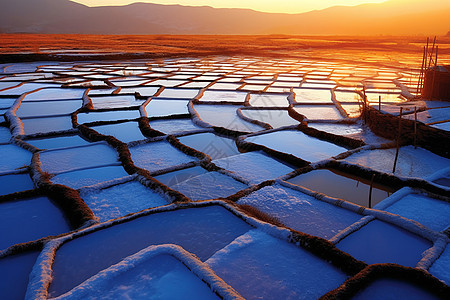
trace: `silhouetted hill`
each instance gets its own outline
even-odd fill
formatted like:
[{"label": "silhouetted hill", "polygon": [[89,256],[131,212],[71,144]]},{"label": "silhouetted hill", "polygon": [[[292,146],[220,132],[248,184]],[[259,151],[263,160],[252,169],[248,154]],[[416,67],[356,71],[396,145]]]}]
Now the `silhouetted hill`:
[{"label": "silhouetted hill", "polygon": [[393,0],[378,4],[367,4],[351,7],[338,6],[300,14],[273,14],[244,9],[219,9],[208,7],[193,7],[177,5],[165,5],[142,3],[137,3],[125,6],[89,7],[67,0],[1,0],[0,27],[3,32],[56,33],[115,34],[294,34],[335,35],[372,35],[376,34],[395,35],[437,34],[444,35],[450,30],[448,19],[450,15],[450,2],[438,0],[425,1],[419,0]]}]

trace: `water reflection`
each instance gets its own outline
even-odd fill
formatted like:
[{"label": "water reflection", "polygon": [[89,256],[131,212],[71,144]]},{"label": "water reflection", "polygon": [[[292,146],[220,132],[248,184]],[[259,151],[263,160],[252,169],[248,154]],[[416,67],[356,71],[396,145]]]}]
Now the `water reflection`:
[{"label": "water reflection", "polygon": [[[340,198],[365,207],[369,207],[369,201],[370,181],[335,170],[327,169],[319,169],[300,175],[289,180],[288,181],[294,184],[302,186],[315,191],[318,191],[332,197]],[[395,190],[385,186],[375,183],[374,182],[372,191],[371,206],[372,207],[391,195]]]}]

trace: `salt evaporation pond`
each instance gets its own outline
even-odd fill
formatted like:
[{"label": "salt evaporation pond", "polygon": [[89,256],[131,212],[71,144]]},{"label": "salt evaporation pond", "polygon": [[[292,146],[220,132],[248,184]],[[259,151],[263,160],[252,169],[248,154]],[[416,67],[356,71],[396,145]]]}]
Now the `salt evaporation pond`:
[{"label": "salt evaporation pond", "polygon": [[50,87],[58,87],[60,86],[55,84],[37,83],[25,83],[6,89],[4,89],[0,91],[0,95],[7,95],[5,96],[12,95],[21,95],[28,92],[34,91],[38,89]]},{"label": "salt evaporation pond", "polygon": [[242,109],[242,114],[246,117],[251,118],[249,119],[260,121],[266,123],[270,125],[274,128],[278,128],[286,126],[298,125],[300,122],[290,117],[287,110],[269,110],[259,109],[255,110],[251,109]]},{"label": "salt evaporation pond", "polygon": [[212,133],[200,133],[198,134],[188,135],[179,138],[180,142],[187,146],[195,149],[208,155],[213,159],[218,159],[239,154],[240,153],[236,145],[234,140],[229,138],[219,136]]},{"label": "salt evaporation pond", "polygon": [[331,104],[332,102],[331,98],[332,94],[331,95],[331,90],[327,89],[311,89],[297,88],[293,90],[296,96],[295,99],[297,103],[327,103]]},{"label": "salt evaporation pond", "polygon": [[246,138],[245,141],[265,146],[267,147],[284,153],[291,154],[304,160],[313,162],[325,159],[347,151],[347,149],[328,142],[311,137],[299,131],[285,130],[258,135]]},{"label": "salt evaporation pond", "polygon": [[256,95],[251,95],[249,102],[250,105],[256,107],[288,107],[289,105],[288,98],[287,100],[288,95],[266,94],[254,94]]},{"label": "salt evaporation pond", "polygon": [[85,186],[89,186],[103,182],[124,177],[128,175],[122,166],[107,166],[103,167],[97,167],[60,173],[54,176],[50,179],[53,183],[58,184],[62,184],[74,189],[78,189]]},{"label": "salt evaporation pond", "polygon": [[[28,117],[36,117],[58,115],[66,115],[70,114],[75,111],[82,106],[82,101],[78,100],[72,100],[68,101],[51,101],[29,102],[25,102],[21,104],[19,109],[17,110],[16,115],[21,118]],[[40,109],[45,106],[45,111]]]},{"label": "salt evaporation pond", "polygon": [[5,249],[15,244],[31,241],[51,235],[56,235],[70,231],[70,227],[62,212],[58,209],[52,201],[46,197],[35,197],[37,198],[26,199],[2,203],[0,205],[0,236],[2,237],[0,241],[0,249]]},{"label": "salt evaporation pond", "polygon": [[[298,250],[294,245],[280,241],[258,230],[252,230],[237,239],[223,249],[219,251],[206,261],[217,274],[230,284],[247,299],[264,299],[280,297],[284,299],[301,297],[310,298],[316,298],[326,291],[337,287],[345,281],[346,277],[342,272],[307,252]],[[294,264],[297,268],[291,268]],[[272,284],[264,284],[268,282]]]},{"label": "salt evaporation pond", "polygon": [[151,120],[149,123],[150,127],[158,131],[162,132],[166,134],[173,134],[181,132],[197,130],[201,130],[202,128],[194,124],[191,119],[173,119],[167,120],[164,119],[160,120]]},{"label": "salt evaporation pond", "polygon": [[276,159],[271,158],[260,152],[249,152],[219,159],[211,161],[216,165],[248,180],[252,184],[257,184],[264,181],[274,179],[286,174],[294,170],[293,168],[276,160]]},{"label": "salt evaporation pond", "polygon": [[144,209],[160,206],[168,204],[167,199],[147,188],[138,182],[133,181],[118,185],[115,185],[108,188],[98,189],[83,191],[81,194],[83,199],[99,219],[100,222],[102,222],[126,215],[130,213],[137,212]]},{"label": "salt evaporation pond", "polygon": [[9,129],[5,127],[0,127],[0,143],[8,143],[12,137]]},{"label": "salt evaporation pond", "polygon": [[444,251],[441,255],[434,263],[430,268],[429,270],[431,274],[432,274],[441,280],[443,280],[446,284],[450,284],[450,277],[448,273],[448,265],[450,262],[450,248],[448,243]]},{"label": "salt evaporation pond", "polygon": [[72,128],[72,121],[70,116],[62,116],[60,117],[34,118],[26,119],[22,119],[21,121],[24,127],[24,131],[26,135],[30,135],[44,133],[50,133],[71,130]]},{"label": "salt evaporation pond", "polygon": [[125,143],[128,143],[132,141],[142,140],[146,138],[141,132],[138,126],[138,122],[126,122],[122,123],[107,125],[94,126],[90,127],[99,133],[104,135],[108,135],[112,136]]},{"label": "salt evaporation pond", "polygon": [[[323,193],[330,196],[343,199],[362,206],[369,207],[369,202],[370,181],[356,177],[356,178],[344,173],[333,170],[321,169],[312,171],[287,180],[290,182],[297,185],[305,187],[309,189]],[[375,183],[372,188],[371,201],[371,205],[372,207],[392,194],[394,190],[387,187],[384,187]]]},{"label": "salt evaporation pond", "polygon": [[172,189],[178,191],[195,201],[228,197],[248,187],[248,186],[226,175],[216,172],[209,172],[188,179],[184,181],[171,186]]},{"label": "salt evaporation pond", "polygon": [[295,106],[294,110],[300,114],[305,116],[308,120],[323,120],[321,119],[330,120],[339,120],[343,119],[339,112],[334,105],[332,106],[327,106],[323,105],[319,107],[315,106],[307,105],[298,105],[296,106]]},{"label": "salt evaporation pond", "polygon": [[0,172],[20,170],[18,169],[24,169],[30,164],[32,155],[31,152],[12,144],[5,145],[0,145],[0,152],[3,153],[0,157]]},{"label": "salt evaporation pond", "polygon": [[0,90],[8,89],[9,88],[14,87],[20,84],[20,82],[18,81],[12,81],[10,82],[0,82]]},{"label": "salt evaporation pond", "polygon": [[337,247],[353,256],[370,264],[379,263],[394,263],[406,266],[413,267],[421,260],[424,251],[431,247],[431,243],[423,238],[407,231],[401,228],[381,221],[375,220],[366,225],[361,229],[350,235],[337,244]]},{"label": "salt evaporation pond", "polygon": [[181,89],[167,88],[162,91],[163,92],[157,96],[160,98],[174,98],[191,99],[195,97],[199,93],[199,89]]},{"label": "salt evaporation pond", "polygon": [[161,117],[174,115],[178,115],[189,114],[187,106],[190,100],[179,100],[169,99],[163,100],[159,98],[154,98],[144,107],[148,117]]},{"label": "salt evaporation pond", "polygon": [[153,81],[151,82],[146,85],[157,86],[170,87],[174,87],[187,82],[180,80],[173,80],[159,79],[155,81]]},{"label": "salt evaporation pond", "polygon": [[165,169],[174,166],[183,165],[197,160],[197,159],[184,153],[170,145],[168,142],[162,141],[160,142],[148,143],[136,146],[130,148],[131,157],[137,166],[150,171],[156,171]]},{"label": "salt evaporation pond", "polygon": [[129,87],[121,88],[120,93],[121,94],[131,94],[138,93],[139,95],[148,97],[153,96],[157,92],[159,88],[157,87],[144,87],[141,86],[137,87]]},{"label": "salt evaporation pond", "polygon": [[[398,161],[396,167],[396,175],[411,177],[426,177],[439,170],[450,167],[450,160],[434,154],[422,148],[415,148],[412,146],[400,147]],[[345,161],[362,165],[375,170],[387,173],[392,172],[396,149],[377,149],[370,151],[363,151],[352,155],[346,158]]]},{"label": "salt evaporation pond", "polygon": [[[53,280],[50,287],[50,296],[57,296],[69,290],[99,271],[150,245],[175,243],[198,256],[203,261],[212,256],[215,252],[228,244],[236,238],[249,230],[251,227],[223,208],[219,207],[206,207],[195,209],[181,210],[155,214],[102,230],[74,240],[66,244],[59,249],[55,258]],[[72,268],[74,262],[80,267]],[[152,235],[147,234],[149,230],[153,231]]]},{"label": "salt evaporation pond", "polygon": [[361,218],[361,216],[349,211],[318,200],[301,192],[282,186],[265,187],[260,190],[240,199],[237,203],[250,205],[256,207],[262,211],[276,218],[289,227],[299,231],[329,239]]},{"label": "salt evaporation pond", "polygon": [[348,116],[350,118],[357,118],[361,116],[362,110],[362,106],[359,104],[343,104],[341,105],[345,112]]},{"label": "salt evaporation pond", "polygon": [[436,231],[442,231],[450,226],[450,203],[444,199],[437,199],[419,194],[409,194],[394,203],[385,210],[416,221]]},{"label": "salt evaporation pond", "polygon": [[13,105],[16,100],[16,98],[0,98],[0,108],[3,109],[8,109]]},{"label": "salt evaporation pond", "polygon": [[40,253],[39,251],[34,251],[3,258],[0,262],[0,290],[3,299],[24,299],[29,279],[29,275]]},{"label": "salt evaporation pond", "polygon": [[35,147],[43,150],[47,149],[54,149],[70,147],[81,146],[85,146],[89,144],[89,142],[81,137],[77,135],[70,136],[69,134],[65,136],[61,136],[53,137],[38,139],[34,139],[24,140],[29,144],[33,145]]},{"label": "salt evaporation pond", "polygon": [[[384,68],[371,57],[364,62],[246,57],[209,56],[200,58],[166,58],[151,60],[8,63],[0,65],[0,299],[35,298],[39,296],[83,298],[95,297],[133,298],[152,296],[164,299],[189,298],[307,299],[320,297],[335,289],[346,290],[345,279],[367,280],[368,286],[357,286],[355,298],[376,299],[391,294],[402,297],[431,299],[447,288],[450,280],[448,234],[448,153],[431,145],[404,145],[400,149],[396,172],[392,173],[395,148],[394,142],[375,134],[361,117],[363,85],[372,109],[378,109],[378,97],[382,98],[382,113],[398,116],[400,104],[406,108],[404,118],[412,119],[414,106],[420,106],[419,121],[439,135],[443,146],[448,142],[448,105],[446,101],[413,100],[418,80],[411,67],[400,61]],[[405,279],[370,279],[364,263],[390,267],[385,263],[397,263]],[[412,276],[434,287],[426,292],[406,279]],[[369,187],[371,174],[377,174],[372,191],[372,209],[368,209]],[[430,273],[416,272],[419,267]]]},{"label": "salt evaporation pond", "polygon": [[379,279],[372,283],[362,291],[361,291],[352,298],[360,300],[365,299],[396,299],[405,298],[413,300],[426,300],[436,300],[440,298],[427,291],[407,282],[403,282],[399,280],[389,279]]},{"label": "salt evaporation pond", "polygon": [[201,101],[222,102],[226,102],[239,103],[243,104],[245,101],[247,97],[247,93],[243,92],[229,91],[206,91],[199,100]]},{"label": "salt evaporation pond", "polygon": [[185,266],[183,261],[180,261],[173,256],[168,254],[160,254],[144,261],[132,262],[135,264],[132,268],[121,273],[117,272],[117,267],[112,267],[99,273],[108,278],[96,277],[96,280],[86,282],[79,286],[75,291],[71,291],[61,297],[79,297],[120,298],[125,296],[131,299],[146,299],[150,298],[171,299],[220,299],[201,279],[196,276]]},{"label": "salt evaporation pond", "polygon": [[0,176],[0,196],[9,194],[17,192],[29,190],[34,189],[34,185],[33,182],[30,177],[29,174],[9,174],[11,175],[6,175]]},{"label": "salt evaporation pond", "polygon": [[77,120],[79,124],[94,122],[106,121],[125,120],[131,120],[139,118],[140,114],[138,110],[125,110],[121,111],[115,110],[117,111],[92,112],[82,113],[77,113]]},{"label": "salt evaporation pond", "polygon": [[138,100],[133,96],[125,95],[121,95],[119,96],[99,96],[91,97],[91,101],[95,109],[101,109],[122,108],[132,106],[140,106],[143,102],[144,104],[144,100]]},{"label": "salt evaporation pond", "polygon": [[27,95],[25,97],[23,101],[47,101],[51,100],[72,99],[82,99],[84,92],[84,90],[78,89],[70,89],[50,88],[43,88],[45,89],[38,90]]},{"label": "salt evaporation pond", "polygon": [[213,126],[217,126],[226,128],[232,130],[244,132],[254,132],[263,130],[263,128],[257,125],[245,121],[238,117],[237,110],[240,107],[232,105],[222,105],[218,106],[210,105],[195,105],[194,108],[197,112],[202,120],[209,124]]},{"label": "salt evaporation pond", "polygon": [[80,147],[52,150],[48,150],[40,153],[40,160],[42,164],[42,169],[52,173],[65,172],[76,169],[93,167],[111,164],[118,162],[118,157],[114,149],[105,144],[99,143]]},{"label": "salt evaporation pond", "polygon": [[363,129],[361,125],[355,124],[340,124],[318,123],[312,123],[308,125],[310,126],[309,127],[319,130],[327,132],[333,134],[346,136],[349,135],[354,135],[359,134],[363,132]]},{"label": "salt evaporation pond", "polygon": [[207,173],[208,171],[203,168],[199,166],[195,166],[180,170],[166,173],[161,175],[155,176],[155,180],[156,179],[162,183],[170,187],[179,183],[181,183],[187,180],[197,176],[200,175]]}]

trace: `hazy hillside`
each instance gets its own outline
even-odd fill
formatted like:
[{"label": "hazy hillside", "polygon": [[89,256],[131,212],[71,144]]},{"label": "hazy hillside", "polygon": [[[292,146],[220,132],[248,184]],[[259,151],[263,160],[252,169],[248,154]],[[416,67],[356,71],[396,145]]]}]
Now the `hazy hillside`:
[{"label": "hazy hillside", "polygon": [[320,34],[358,35],[369,34],[409,34],[446,34],[450,29],[448,18],[450,14],[450,2],[439,0],[424,1],[420,0],[393,0],[378,4],[366,4],[353,7],[333,7],[323,10],[299,14],[271,14],[242,9],[217,9],[209,7],[191,7],[176,5],[163,5],[138,3],[125,6],[97,7],[92,8],[66,0],[2,0],[0,15],[0,32],[63,33],[109,34]]}]

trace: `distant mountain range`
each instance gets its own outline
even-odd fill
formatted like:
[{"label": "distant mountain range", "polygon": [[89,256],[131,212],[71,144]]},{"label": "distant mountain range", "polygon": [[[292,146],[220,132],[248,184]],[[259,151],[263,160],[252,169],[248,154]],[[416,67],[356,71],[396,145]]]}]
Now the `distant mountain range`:
[{"label": "distant mountain range", "polygon": [[450,31],[450,0],[392,0],[377,4],[365,4],[357,6],[337,6],[321,10],[298,14],[264,13],[246,9],[219,9],[205,6],[199,7],[137,3],[125,6],[90,7],[67,0],[1,0],[0,13],[0,32],[7,33],[62,33],[91,34],[290,34],[313,35],[444,35]]}]

